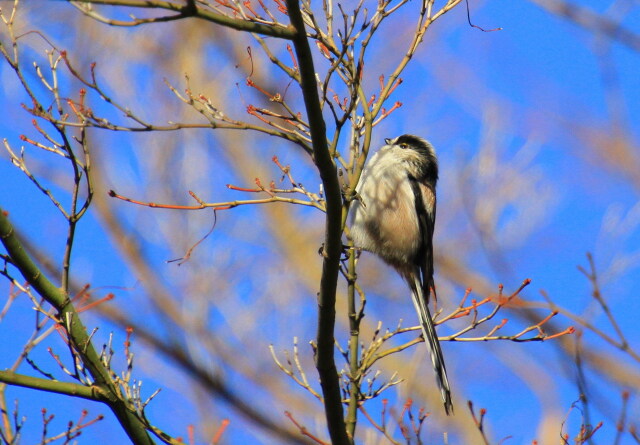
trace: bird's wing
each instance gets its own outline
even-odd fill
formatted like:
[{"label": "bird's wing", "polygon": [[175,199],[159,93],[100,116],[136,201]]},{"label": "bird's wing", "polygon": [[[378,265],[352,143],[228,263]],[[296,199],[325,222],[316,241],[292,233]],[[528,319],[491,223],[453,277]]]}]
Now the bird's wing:
[{"label": "bird's wing", "polygon": [[446,414],[453,413],[453,408],[450,385],[448,380],[444,358],[428,305],[431,288],[435,292],[434,282],[433,249],[432,240],[434,228],[436,203],[435,191],[427,185],[421,183],[410,175],[409,179],[414,196],[416,212],[420,228],[421,242],[417,257],[418,260],[414,271],[408,279],[412,292],[413,303],[418,313],[424,338],[429,347],[430,356],[444,404]]},{"label": "bird's wing", "polygon": [[434,272],[433,246],[432,242],[434,230],[436,214],[436,199],[435,190],[430,186],[420,182],[409,174],[409,181],[414,195],[416,214],[420,232],[420,244],[417,257],[419,261],[422,289],[427,302],[433,290],[435,297]]}]

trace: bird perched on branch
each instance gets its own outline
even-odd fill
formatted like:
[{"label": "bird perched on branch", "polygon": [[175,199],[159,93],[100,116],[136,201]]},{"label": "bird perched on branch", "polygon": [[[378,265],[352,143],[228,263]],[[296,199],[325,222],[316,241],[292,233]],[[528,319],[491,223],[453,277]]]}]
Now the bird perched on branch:
[{"label": "bird perched on branch", "polygon": [[370,159],[363,172],[356,191],[360,198],[354,201],[351,216],[350,233],[355,247],[372,252],[398,271],[409,285],[425,341],[428,345],[431,359],[447,414],[451,414],[453,410],[450,387],[443,356],[428,305],[431,292],[435,293],[434,283],[433,248],[432,241],[436,215],[436,185],[438,178],[438,164],[434,148],[428,141],[413,135],[403,135],[393,139],[385,139],[386,144]]}]

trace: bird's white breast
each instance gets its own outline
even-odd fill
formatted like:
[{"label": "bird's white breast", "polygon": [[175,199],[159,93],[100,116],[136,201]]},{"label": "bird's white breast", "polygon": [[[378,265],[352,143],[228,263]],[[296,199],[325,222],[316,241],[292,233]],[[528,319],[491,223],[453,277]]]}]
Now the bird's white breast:
[{"label": "bird's white breast", "polygon": [[420,234],[415,208],[415,198],[408,178],[404,160],[406,150],[393,148],[381,150],[372,157],[363,173],[357,189],[362,202],[354,201],[351,219],[351,235],[356,247],[374,252],[391,264],[405,264],[416,252],[419,246]]}]

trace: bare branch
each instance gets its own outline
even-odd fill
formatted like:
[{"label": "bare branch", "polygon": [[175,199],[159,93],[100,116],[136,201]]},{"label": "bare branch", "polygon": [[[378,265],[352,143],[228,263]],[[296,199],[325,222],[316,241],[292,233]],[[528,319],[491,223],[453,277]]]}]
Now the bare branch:
[{"label": "bare branch", "polygon": [[104,5],[130,7],[148,9],[162,9],[177,12],[176,15],[157,18],[141,19],[125,22],[109,20],[105,19],[101,21],[117,26],[133,26],[144,24],[171,21],[191,17],[195,17],[227,27],[241,31],[250,32],[290,40],[294,37],[294,32],[291,28],[281,25],[267,25],[246,20],[234,18],[195,6],[195,2],[184,5],[162,0],[73,0],[71,4],[76,3],[78,8],[84,11],[80,5],[84,4],[95,5]]}]

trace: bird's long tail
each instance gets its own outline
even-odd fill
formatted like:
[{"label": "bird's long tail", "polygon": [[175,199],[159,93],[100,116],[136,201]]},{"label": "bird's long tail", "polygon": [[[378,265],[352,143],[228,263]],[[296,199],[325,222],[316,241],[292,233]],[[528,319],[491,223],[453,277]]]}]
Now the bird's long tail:
[{"label": "bird's long tail", "polygon": [[448,416],[453,413],[453,407],[451,395],[451,391],[448,379],[443,355],[430,312],[424,290],[419,278],[416,276],[411,284],[413,302],[420,318],[420,322],[425,341],[428,345],[430,356],[444,404],[445,410]]}]

